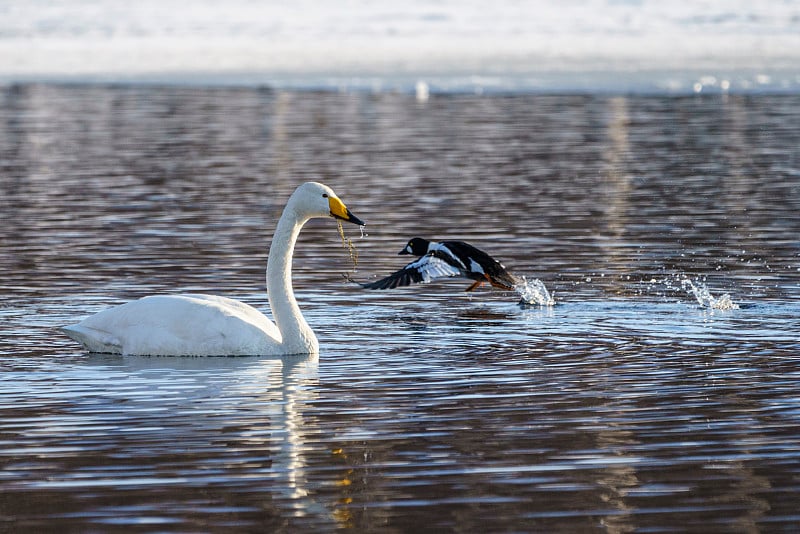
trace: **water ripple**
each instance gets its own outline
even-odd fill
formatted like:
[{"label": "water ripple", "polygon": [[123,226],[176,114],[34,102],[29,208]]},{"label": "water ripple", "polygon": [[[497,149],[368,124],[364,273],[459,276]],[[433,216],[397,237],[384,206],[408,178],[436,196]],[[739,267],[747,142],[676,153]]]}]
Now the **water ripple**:
[{"label": "water ripple", "polygon": [[[795,187],[798,109],[796,96],[664,98],[436,95],[424,103],[399,95],[300,93],[229,89],[24,85],[0,89],[0,142],[3,292],[0,296],[0,529],[37,530],[43,524],[74,531],[187,530],[486,530],[511,531],[756,530],[790,529],[798,523],[796,486],[800,439],[798,266],[799,190]],[[163,358],[84,354],[56,328],[119,302],[156,292],[222,293],[264,309],[263,279],[271,225],[298,179],[329,181],[368,226],[367,237],[345,228],[358,253],[357,277],[388,274],[403,264],[395,252],[413,235],[469,240],[499,258],[518,276],[540,281],[557,305],[519,306],[519,293],[483,290],[467,295],[463,279],[382,292],[364,292],[341,277],[354,268],[331,221],[312,222],[301,235],[294,261],[295,293],[322,343],[319,358]]]}]

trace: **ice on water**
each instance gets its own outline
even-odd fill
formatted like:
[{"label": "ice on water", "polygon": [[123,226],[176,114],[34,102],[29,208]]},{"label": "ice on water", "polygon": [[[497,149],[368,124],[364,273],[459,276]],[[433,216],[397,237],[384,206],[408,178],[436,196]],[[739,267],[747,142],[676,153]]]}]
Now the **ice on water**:
[{"label": "ice on water", "polygon": [[310,0],[292,8],[280,2],[189,0],[118,2],[114,0],[49,0],[36,2],[5,2],[0,11],[0,81],[27,79],[190,81],[267,84],[285,87],[358,87],[364,89],[410,89],[421,102],[437,91],[604,89],[682,92],[785,90],[798,87],[797,68],[800,52],[796,1],[753,2],[748,0],[645,2],[630,0],[574,0],[570,3],[498,1],[489,8],[481,2],[364,0],[348,3],[350,10],[336,3]]}]

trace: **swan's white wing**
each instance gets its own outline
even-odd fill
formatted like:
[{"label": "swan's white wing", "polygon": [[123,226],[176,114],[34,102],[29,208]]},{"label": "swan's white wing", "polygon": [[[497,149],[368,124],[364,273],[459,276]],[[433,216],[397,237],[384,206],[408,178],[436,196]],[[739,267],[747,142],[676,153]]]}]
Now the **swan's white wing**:
[{"label": "swan's white wing", "polygon": [[413,283],[426,283],[436,279],[463,275],[461,270],[451,265],[445,261],[433,255],[426,255],[408,264],[402,269],[382,279],[370,283],[362,284],[362,287],[369,289],[391,289],[402,286],[407,286]]},{"label": "swan's white wing", "polygon": [[270,347],[279,346],[281,339],[277,326],[252,306],[228,298],[208,295],[167,295],[147,297],[112,308],[91,316],[78,324],[65,328],[64,332],[85,345],[91,351],[146,355],[223,355],[266,354],[271,352]]}]

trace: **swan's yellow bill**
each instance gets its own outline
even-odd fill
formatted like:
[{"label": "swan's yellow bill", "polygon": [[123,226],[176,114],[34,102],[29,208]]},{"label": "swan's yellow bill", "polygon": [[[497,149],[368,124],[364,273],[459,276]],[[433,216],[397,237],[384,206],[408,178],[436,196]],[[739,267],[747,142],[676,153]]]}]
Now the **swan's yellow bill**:
[{"label": "swan's yellow bill", "polygon": [[363,226],[365,223],[355,216],[349,210],[339,198],[334,196],[329,196],[328,199],[331,215],[336,218]]}]

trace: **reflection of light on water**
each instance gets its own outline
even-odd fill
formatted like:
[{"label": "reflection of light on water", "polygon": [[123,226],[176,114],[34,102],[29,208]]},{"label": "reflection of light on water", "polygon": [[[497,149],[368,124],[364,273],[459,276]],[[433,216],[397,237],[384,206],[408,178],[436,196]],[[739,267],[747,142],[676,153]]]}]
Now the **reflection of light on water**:
[{"label": "reflection of light on water", "polygon": [[415,89],[415,93],[417,101],[422,102],[426,102],[429,98],[430,93],[428,84],[424,81],[420,81],[422,80],[416,82]]},{"label": "reflection of light on water", "polygon": [[521,283],[516,285],[515,288],[521,297],[520,304],[528,305],[551,306],[555,304],[555,300],[552,298],[543,282],[538,279],[529,280],[523,275]]}]

